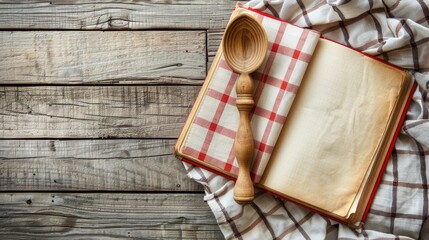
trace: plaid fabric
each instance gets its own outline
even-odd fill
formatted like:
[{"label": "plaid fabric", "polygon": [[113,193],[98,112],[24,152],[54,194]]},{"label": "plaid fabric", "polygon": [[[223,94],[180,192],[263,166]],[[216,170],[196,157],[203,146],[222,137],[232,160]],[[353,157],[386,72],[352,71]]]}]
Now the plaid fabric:
[{"label": "plaid fabric", "polygon": [[[259,182],[263,173],[293,101],[320,35],[316,32],[297,27],[286,23],[239,7],[237,11],[253,14],[261,22],[267,33],[269,44],[265,62],[253,75],[257,87],[254,95],[255,107],[251,114],[251,122],[255,143],[255,157],[251,174],[254,181]],[[239,116],[235,103],[236,97],[235,85],[238,75],[231,70],[222,56],[211,78],[205,95],[197,111],[181,149],[184,154],[200,160],[236,175],[238,174],[238,165],[235,158],[234,143]]]},{"label": "plaid fabric", "polygon": [[213,173],[185,164],[190,177],[201,183],[206,191],[205,198],[212,210],[226,239],[390,239],[417,239],[423,222],[428,216],[428,198],[429,130],[429,102],[427,98],[429,83],[429,2],[420,0],[350,1],[346,0],[330,1],[299,0],[295,1],[268,1],[254,0],[247,5],[300,26],[309,27],[320,32],[326,37],[381,58],[394,64],[411,70],[419,86],[415,93],[404,124],[366,222],[361,232],[357,233],[346,226],[341,225],[288,202],[282,201],[265,193],[257,192],[254,203],[243,207],[234,202],[232,196],[233,183]]}]

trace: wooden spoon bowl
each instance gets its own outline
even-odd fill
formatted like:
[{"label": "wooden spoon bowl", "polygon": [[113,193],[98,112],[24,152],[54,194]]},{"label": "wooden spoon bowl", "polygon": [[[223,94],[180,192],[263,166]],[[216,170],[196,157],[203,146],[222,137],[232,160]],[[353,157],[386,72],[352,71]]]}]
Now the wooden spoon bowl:
[{"label": "wooden spoon bowl", "polygon": [[254,89],[254,84],[250,74],[258,68],[264,60],[266,54],[268,41],[266,32],[262,26],[255,18],[248,14],[241,14],[232,19],[225,32],[222,45],[224,56],[226,61],[233,71],[241,74],[236,84],[236,88],[237,96],[236,105],[240,115],[240,120],[235,141],[235,151],[236,157],[239,167],[239,172],[234,189],[234,198],[237,203],[242,204],[247,204],[253,201],[254,197],[254,190],[252,181],[250,175],[250,166],[252,165],[254,148],[254,141],[250,121],[249,113],[254,105],[253,95]]},{"label": "wooden spoon bowl", "polygon": [[232,70],[238,73],[250,73],[256,70],[263,62],[267,49],[267,36],[263,27],[255,18],[248,14],[241,14],[234,18],[228,26],[224,34],[223,41],[223,51],[225,59]]}]

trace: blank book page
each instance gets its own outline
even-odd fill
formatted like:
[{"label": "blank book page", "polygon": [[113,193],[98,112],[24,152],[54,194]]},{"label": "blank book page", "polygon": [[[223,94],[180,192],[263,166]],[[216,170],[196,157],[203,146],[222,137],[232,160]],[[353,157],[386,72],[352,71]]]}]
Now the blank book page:
[{"label": "blank book page", "polygon": [[310,64],[289,114],[283,127],[282,132],[277,142],[261,184],[285,195],[307,203],[319,209],[331,212],[343,217],[347,215],[386,129],[390,115],[397,102],[403,80],[403,72],[367,57],[357,52],[324,39],[320,39]]}]

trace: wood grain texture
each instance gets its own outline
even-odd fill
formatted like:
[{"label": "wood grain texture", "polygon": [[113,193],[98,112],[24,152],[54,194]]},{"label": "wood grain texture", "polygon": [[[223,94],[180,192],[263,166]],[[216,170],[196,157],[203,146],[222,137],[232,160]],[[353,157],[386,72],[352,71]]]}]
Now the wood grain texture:
[{"label": "wood grain texture", "polygon": [[9,84],[113,84],[200,84],[206,73],[206,31],[79,31],[0,31],[0,84]]},{"label": "wood grain texture", "polygon": [[211,30],[207,30],[207,69],[210,69],[212,63],[219,48],[220,47],[224,31],[224,29],[209,29]]},{"label": "wood grain texture", "polygon": [[90,193],[86,194],[78,193],[57,193],[0,193],[0,238],[5,239],[113,239],[119,238],[170,239],[223,239],[222,235],[208,206],[203,200],[203,194],[118,194]]},{"label": "wood grain texture", "polygon": [[36,87],[0,87],[0,138],[176,138],[179,134],[191,107],[199,91],[200,86],[44,86]]},{"label": "wood grain texture", "polygon": [[[123,0],[50,0],[0,0],[0,221],[0,239],[223,239],[222,234],[208,206],[203,200],[202,187],[188,178],[181,162],[173,157],[172,148],[198,92],[212,58],[219,44],[225,27],[236,1],[222,0],[151,0],[145,1]],[[213,41],[206,32],[218,34]]]},{"label": "wood grain texture", "polygon": [[172,153],[175,140],[138,140],[128,139],[126,140],[0,140],[0,191],[46,191],[50,190],[63,191],[173,191],[193,191],[202,192],[202,187],[187,177],[186,172],[181,161],[175,158]]},{"label": "wood grain texture", "polygon": [[0,2],[0,28],[5,29],[123,29],[152,29],[156,28],[177,29],[201,29],[224,28],[237,1],[219,0],[212,0],[182,1],[178,0],[150,1],[110,1],[72,0],[60,1],[62,0],[36,1],[31,1],[16,1],[16,3],[11,3],[11,1],[4,1]]}]

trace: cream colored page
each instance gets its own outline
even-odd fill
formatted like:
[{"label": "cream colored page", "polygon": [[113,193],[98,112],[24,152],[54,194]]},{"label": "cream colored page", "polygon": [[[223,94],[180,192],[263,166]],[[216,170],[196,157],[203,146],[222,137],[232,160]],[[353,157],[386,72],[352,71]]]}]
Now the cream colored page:
[{"label": "cream colored page", "polygon": [[321,39],[319,42],[292,108],[290,112],[269,163],[266,176],[262,179],[261,184],[280,192],[290,197],[298,199],[320,209],[342,216],[346,216],[358,191],[370,163],[385,129],[391,111],[399,95],[402,76],[398,71],[380,64],[376,61],[337,44]]}]

